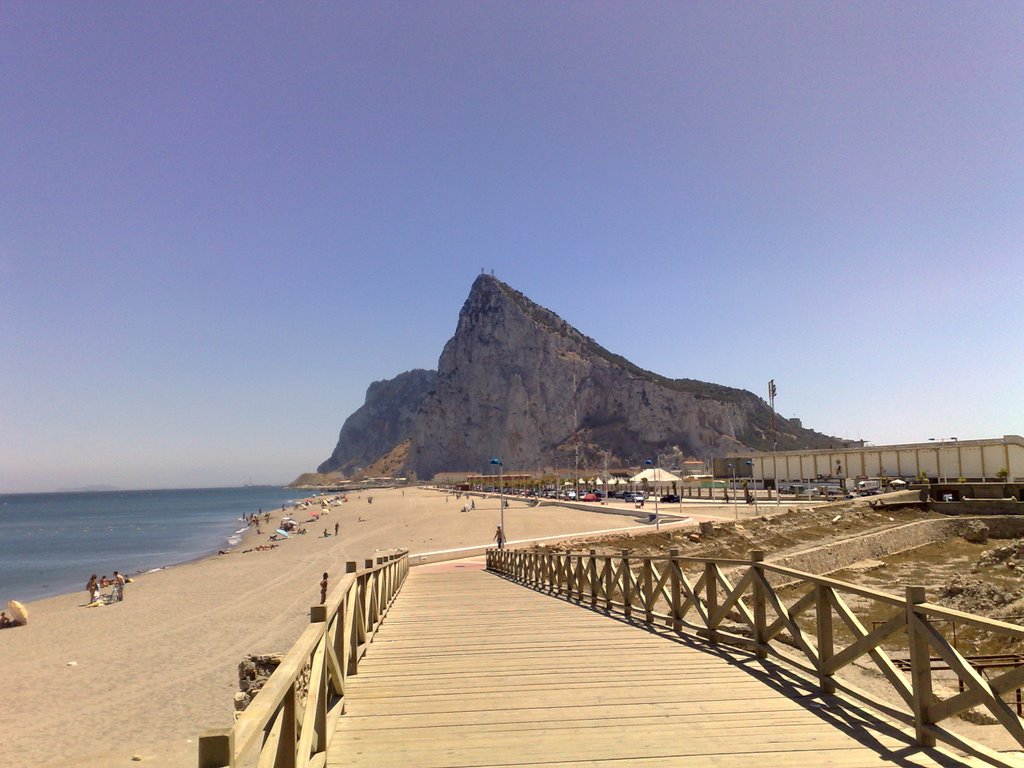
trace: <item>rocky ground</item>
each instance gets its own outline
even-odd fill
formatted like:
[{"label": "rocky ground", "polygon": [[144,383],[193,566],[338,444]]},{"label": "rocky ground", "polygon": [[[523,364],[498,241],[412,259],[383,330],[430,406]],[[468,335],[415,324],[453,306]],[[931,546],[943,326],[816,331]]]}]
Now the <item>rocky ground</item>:
[{"label": "rocky ground", "polygon": [[[761,506],[768,514],[738,522],[714,523],[712,535],[686,530],[663,531],[625,537],[614,535],[573,539],[571,547],[574,552],[594,548],[603,555],[629,549],[636,555],[662,555],[675,546],[683,555],[697,557],[748,558],[751,550],[763,549],[769,557],[788,554],[857,535],[924,519],[944,517],[911,506],[882,510],[869,507],[869,497],[798,509],[782,508],[782,513],[776,513],[773,505]],[[550,551],[565,551],[565,547],[551,546]]]}]

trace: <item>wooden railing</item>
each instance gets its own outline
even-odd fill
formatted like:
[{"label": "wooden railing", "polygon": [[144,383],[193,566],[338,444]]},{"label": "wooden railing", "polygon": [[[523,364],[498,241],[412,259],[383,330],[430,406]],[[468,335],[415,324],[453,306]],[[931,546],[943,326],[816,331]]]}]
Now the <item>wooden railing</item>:
[{"label": "wooden railing", "polygon": [[[347,562],[347,573],[329,595],[326,604],[311,606],[310,623],[274,672],[231,728],[207,731],[199,739],[198,768],[231,768],[252,763],[262,768],[319,768],[325,765],[328,746],[333,736],[337,719],[343,712],[347,676],[356,674],[359,662],[407,575],[409,566],[408,553],[404,551],[365,561],[365,568],[358,571],[355,562]],[[303,687],[303,673],[308,667],[308,679]]]},{"label": "wooden railing", "polygon": [[[975,706],[982,705],[1017,742],[1024,747],[1024,722],[1001,696],[1024,684],[1024,664],[987,680],[934,625],[940,620],[952,619],[981,629],[1014,644],[1024,640],[1024,627],[927,603],[923,587],[907,587],[903,597],[764,562],[764,552],[752,552],[750,560],[681,557],[676,549],[661,557],[638,557],[625,550],[616,556],[524,550],[492,549],[487,552],[487,569],[536,589],[557,594],[596,610],[619,613],[631,620],[720,643],[748,646],[759,658],[774,657],[812,676],[824,694],[842,691],[878,711],[913,727],[918,745],[933,746],[939,740],[969,752],[996,766],[1021,766],[1020,762],[952,732],[941,724]],[[843,668],[867,655],[896,694],[885,702],[837,676]],[[931,659],[935,653],[963,683],[963,691],[935,677]],[[883,620],[869,631],[847,603],[870,607]],[[901,673],[889,655],[895,648],[909,653],[908,674]]]}]

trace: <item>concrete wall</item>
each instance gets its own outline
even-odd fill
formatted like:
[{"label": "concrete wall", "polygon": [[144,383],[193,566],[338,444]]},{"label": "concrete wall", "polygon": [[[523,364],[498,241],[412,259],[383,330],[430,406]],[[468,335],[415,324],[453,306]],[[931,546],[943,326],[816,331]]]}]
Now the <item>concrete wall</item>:
[{"label": "concrete wall", "polygon": [[950,502],[933,501],[928,504],[929,509],[944,514],[961,516],[966,515],[1022,515],[1024,511],[1024,505],[1012,499],[969,499]]},{"label": "concrete wall", "polygon": [[996,481],[999,470],[1006,468],[1010,481],[1024,482],[1024,437],[1006,434],[1003,438],[980,440],[939,440],[922,443],[890,446],[859,446],[822,450],[767,452],[744,456],[728,457],[725,461],[744,466],[747,459],[752,460],[754,478],[787,481],[815,480],[818,476],[846,479],[884,475],[893,478],[913,479],[924,471],[933,482],[944,480],[956,481],[960,477],[980,481]]}]

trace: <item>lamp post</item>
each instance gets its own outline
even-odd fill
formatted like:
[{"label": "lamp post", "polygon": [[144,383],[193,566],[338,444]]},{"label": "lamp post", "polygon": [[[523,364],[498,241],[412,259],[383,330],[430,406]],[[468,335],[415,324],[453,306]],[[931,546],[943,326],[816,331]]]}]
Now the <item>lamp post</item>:
[{"label": "lamp post", "polygon": [[734,464],[730,463],[726,465],[728,469],[732,470],[732,486],[733,494],[734,516],[738,521],[738,510],[736,496],[736,469]]},{"label": "lamp post", "polygon": [[[659,461],[653,461],[650,459],[646,459],[645,464],[653,467],[654,471],[654,478],[653,476],[654,488],[655,514],[655,520],[656,530],[660,530],[660,523],[659,500],[658,489],[657,485],[658,479],[658,470],[657,465]],[[658,458],[656,454],[656,460]]]},{"label": "lamp post", "polygon": [[504,540],[507,542],[508,538],[504,523],[504,512],[503,489],[503,466],[502,461],[496,457],[491,459],[490,464],[498,466],[499,470],[499,505],[500,513],[499,522]]}]

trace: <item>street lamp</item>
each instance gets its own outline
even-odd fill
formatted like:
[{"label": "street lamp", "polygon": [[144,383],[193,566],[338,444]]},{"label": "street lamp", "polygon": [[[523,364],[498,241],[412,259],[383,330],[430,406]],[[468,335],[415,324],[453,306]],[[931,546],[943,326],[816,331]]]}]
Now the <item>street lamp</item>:
[{"label": "street lamp", "polygon": [[503,466],[502,461],[496,457],[491,459],[490,464],[498,466],[499,470],[499,499],[500,519],[499,524],[501,528],[503,539],[507,542],[508,538],[504,523],[503,479]]},{"label": "street lamp", "polygon": [[654,485],[655,517],[656,530],[660,530],[660,526],[659,499],[657,483],[658,483],[658,470],[657,465],[659,462],[646,459],[645,465],[654,467],[654,475],[653,479]]},{"label": "street lamp", "polygon": [[736,519],[738,520],[738,510],[736,496],[736,469],[734,464],[730,463],[726,465],[728,469],[732,470],[732,488],[733,492],[734,514]]}]

